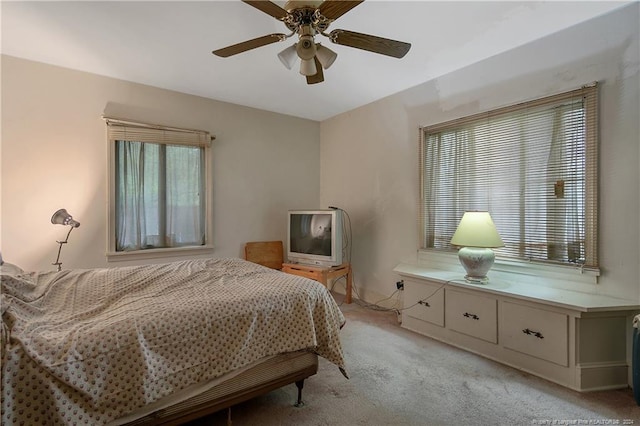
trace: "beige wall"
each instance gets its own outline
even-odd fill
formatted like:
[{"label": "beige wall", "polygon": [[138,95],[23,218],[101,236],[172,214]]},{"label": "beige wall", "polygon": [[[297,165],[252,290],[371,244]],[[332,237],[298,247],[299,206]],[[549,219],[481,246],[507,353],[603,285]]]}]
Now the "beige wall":
[{"label": "beige wall", "polygon": [[294,208],[316,208],[319,200],[319,123],[277,114],[10,57],[2,56],[1,196],[2,200],[0,249],[5,260],[29,269],[52,269],[58,247],[56,240],[64,239],[67,229],[49,224],[52,213],[59,208],[66,208],[82,225],[70,235],[69,243],[63,248],[62,259],[64,268],[82,268],[120,265],[106,261],[107,163],[106,129],[102,114],[141,121],[209,131],[217,137],[213,144],[214,257],[241,256],[244,241],[267,239],[286,239],[286,210]]},{"label": "beige wall", "polygon": [[595,292],[640,300],[639,264],[640,240],[640,152],[639,101],[640,97],[638,7],[636,3],[615,12],[489,59],[358,109],[340,115],[321,123],[321,205],[335,205],[349,211],[353,227],[353,266],[357,285],[366,300],[375,301],[392,293],[399,278],[392,270],[398,262],[415,258],[418,247],[418,126],[436,123],[575,88],[594,81],[600,82],[600,247],[602,274]]},{"label": "beige wall", "polygon": [[106,266],[106,177],[107,151],[102,113],[145,121],[208,130],[217,136],[214,146],[214,256],[240,255],[243,242],[252,239],[285,239],[284,216],[288,208],[339,206],[349,213],[353,227],[352,255],[356,282],[361,293],[369,302],[391,294],[398,278],[392,270],[398,262],[413,258],[418,247],[418,127],[574,88],[597,79],[601,85],[601,197],[600,202],[602,274],[597,292],[630,298],[640,298],[640,184],[638,3],[623,9],[341,115],[320,123],[304,120],[22,60],[2,56],[1,234],[0,245],[4,258],[30,269],[50,269],[55,258],[56,240],[64,238],[66,229],[48,223],[54,210],[65,206],[82,224],[63,251],[64,267]]}]

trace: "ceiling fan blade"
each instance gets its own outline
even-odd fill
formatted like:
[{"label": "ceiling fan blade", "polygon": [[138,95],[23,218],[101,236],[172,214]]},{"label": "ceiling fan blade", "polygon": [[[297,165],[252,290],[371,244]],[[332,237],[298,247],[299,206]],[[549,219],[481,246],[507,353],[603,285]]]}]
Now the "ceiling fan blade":
[{"label": "ceiling fan blade", "polygon": [[279,20],[283,20],[288,14],[288,12],[279,6],[274,3],[270,1],[262,0],[254,1],[256,0],[241,0],[245,3],[248,4],[269,15]]},{"label": "ceiling fan blade", "polygon": [[319,7],[320,13],[325,17],[331,20],[335,20],[358,5],[365,0],[352,1],[334,0],[325,0]]},{"label": "ceiling fan blade", "polygon": [[312,84],[316,84],[324,81],[323,69],[321,64],[316,56],[314,59],[317,71],[318,72],[314,75],[310,76],[306,76],[307,84],[311,85]]},{"label": "ceiling fan blade", "polygon": [[214,54],[221,57],[227,57],[273,43],[285,40],[288,37],[284,34],[279,33],[275,33],[253,39],[219,49],[212,52]]},{"label": "ceiling fan blade", "polygon": [[366,34],[345,30],[337,29],[332,31],[329,35],[330,40],[334,43],[347,46],[365,50],[397,58],[405,57],[412,44],[403,42]]}]

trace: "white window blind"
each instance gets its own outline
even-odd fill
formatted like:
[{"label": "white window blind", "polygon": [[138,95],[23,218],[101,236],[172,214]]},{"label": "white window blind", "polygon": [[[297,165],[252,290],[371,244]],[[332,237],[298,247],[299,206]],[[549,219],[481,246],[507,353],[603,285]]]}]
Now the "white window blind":
[{"label": "white window blind", "polygon": [[576,90],[420,129],[420,144],[422,248],[453,250],[450,240],[464,212],[470,210],[489,210],[506,247],[495,250],[497,256],[598,268],[597,239],[597,84]]},{"label": "white window blind", "polygon": [[207,159],[206,152],[210,145],[211,138],[208,132],[149,125],[107,118],[108,140],[112,145],[112,217],[110,251],[121,252],[195,246],[204,246],[207,242]]},{"label": "white window blind", "polygon": [[207,132],[198,130],[182,129],[161,126],[142,123],[137,123],[116,119],[106,118],[108,129],[108,136],[110,140],[119,140],[143,142],[177,145],[187,145],[209,147],[211,143],[211,135]]}]

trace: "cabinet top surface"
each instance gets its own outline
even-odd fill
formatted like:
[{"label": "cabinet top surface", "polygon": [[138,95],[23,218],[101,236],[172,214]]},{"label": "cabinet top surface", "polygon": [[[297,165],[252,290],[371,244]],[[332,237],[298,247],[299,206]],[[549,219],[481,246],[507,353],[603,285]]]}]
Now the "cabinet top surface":
[{"label": "cabinet top surface", "polygon": [[506,279],[490,275],[488,284],[474,284],[466,282],[463,276],[460,272],[434,269],[417,264],[401,263],[393,270],[402,276],[423,279],[455,287],[505,296],[547,304],[583,312],[623,311],[628,310],[635,311],[640,310],[640,301],[636,301],[589,293],[559,289],[543,285],[535,285],[518,283],[516,279]]}]

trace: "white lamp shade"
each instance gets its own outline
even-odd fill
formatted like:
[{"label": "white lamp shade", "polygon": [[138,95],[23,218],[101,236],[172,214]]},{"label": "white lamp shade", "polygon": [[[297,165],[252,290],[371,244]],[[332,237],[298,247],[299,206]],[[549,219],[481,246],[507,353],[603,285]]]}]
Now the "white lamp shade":
[{"label": "white lamp shade", "polygon": [[285,67],[290,70],[296,62],[298,58],[296,50],[296,44],[294,44],[281,51],[278,55],[278,57]]},{"label": "white lamp shade", "polygon": [[316,74],[317,72],[316,64],[314,59],[308,59],[304,60],[301,60],[300,69],[300,74],[307,76],[312,76]]},{"label": "white lamp shade", "polygon": [[327,69],[333,64],[337,57],[337,54],[328,48],[324,47],[319,43],[315,46],[317,47],[316,52],[316,56],[324,69]]},{"label": "white lamp shade", "polygon": [[490,248],[503,247],[504,244],[489,213],[485,211],[470,211],[465,212],[451,240],[451,244],[456,246],[471,247]]}]

